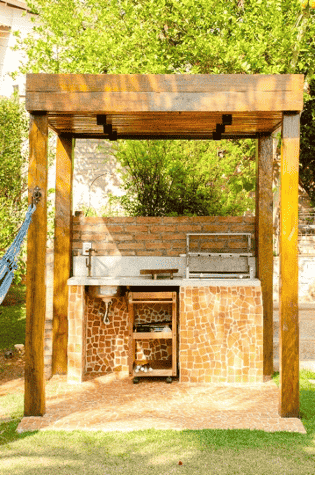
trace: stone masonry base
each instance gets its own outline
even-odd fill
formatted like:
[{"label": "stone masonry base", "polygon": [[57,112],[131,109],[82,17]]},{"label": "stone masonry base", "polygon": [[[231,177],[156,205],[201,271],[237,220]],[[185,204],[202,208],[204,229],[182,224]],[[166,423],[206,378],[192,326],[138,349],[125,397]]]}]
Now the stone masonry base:
[{"label": "stone masonry base", "polygon": [[[263,316],[261,287],[219,287],[181,287],[179,295],[178,354],[180,382],[199,383],[250,383],[263,381]],[[108,316],[109,324],[104,323],[105,304],[99,299],[86,294],[84,286],[70,286],[68,315],[69,325],[68,354],[68,382],[81,383],[85,373],[96,373],[123,372],[128,375],[128,311],[125,297],[113,298]],[[161,360],[170,360],[171,352],[171,340],[144,340],[138,343],[136,354],[138,360],[146,359],[150,361]],[[135,323],[156,322],[170,320],[171,311],[166,304],[152,307],[140,305],[135,317]]]}]

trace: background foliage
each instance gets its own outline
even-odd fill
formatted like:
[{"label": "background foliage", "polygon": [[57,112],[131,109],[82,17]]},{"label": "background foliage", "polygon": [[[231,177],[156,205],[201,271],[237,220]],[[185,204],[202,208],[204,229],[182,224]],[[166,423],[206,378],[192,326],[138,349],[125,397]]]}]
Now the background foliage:
[{"label": "background foliage", "polygon": [[[20,104],[16,98],[0,98],[0,158],[1,162],[0,173],[0,254],[10,245],[14,237],[24,218],[27,207],[27,198],[24,193],[26,190],[26,177],[25,175],[27,163],[27,149],[24,142],[27,136],[28,128],[28,122],[24,107]],[[17,278],[24,273],[24,262],[20,258],[19,269],[16,273]]]},{"label": "background foliage", "polygon": [[[60,0],[26,0],[29,5],[39,16],[34,18],[34,32],[25,39],[19,39],[17,47],[25,53],[25,60],[20,72],[71,73],[142,73],[165,74],[175,73],[202,74],[273,74],[300,73],[305,75],[305,95],[307,112],[303,113],[300,178],[302,184],[313,200],[315,194],[313,141],[314,117],[314,98],[311,86],[315,68],[314,45],[315,2],[310,0]],[[211,168],[213,172],[206,172],[204,164],[201,171],[197,172],[198,165],[195,158],[191,164],[192,150],[185,144],[178,145],[178,152],[169,144],[169,150],[175,151],[173,160],[168,154],[164,164],[157,156],[159,150],[164,154],[165,146],[152,145],[147,157],[149,167],[145,168],[144,146],[139,143],[122,147],[121,159],[132,175],[132,181],[124,183],[129,195],[124,204],[129,213],[153,212],[153,205],[157,203],[153,188],[161,193],[161,205],[156,207],[165,213],[189,213],[207,211],[211,213],[238,213],[252,206],[246,185],[244,202],[239,187],[245,185],[252,174],[250,181],[254,187],[254,157],[245,156],[240,142],[226,142],[221,148],[225,150],[240,148],[237,156],[246,162],[240,162],[238,173],[232,173],[226,187],[216,179],[216,186],[209,187],[217,173],[213,156]],[[170,175],[174,169],[185,182],[182,187],[177,176],[170,184]],[[179,154],[187,165],[187,172],[180,168]],[[176,186],[184,195],[182,202],[177,194],[173,194]],[[158,170],[163,174],[159,182],[155,179]],[[196,202],[187,199],[196,191]],[[245,180],[241,179],[243,170],[248,172]],[[149,176],[154,182],[151,189],[148,185]],[[136,154],[142,160],[134,161]],[[211,200],[212,206],[206,205]],[[197,188],[198,178],[201,182]],[[170,209],[172,202],[174,210]]]},{"label": "background foliage", "polygon": [[126,141],[120,144],[116,154],[118,159],[123,167],[122,174],[124,186],[128,193],[121,198],[121,202],[128,215],[142,216],[199,215],[241,215],[244,211],[254,209],[254,198],[249,194],[255,187],[255,171],[254,150],[255,146],[253,140],[246,140],[235,143],[231,141],[212,142],[208,141],[170,141]]}]

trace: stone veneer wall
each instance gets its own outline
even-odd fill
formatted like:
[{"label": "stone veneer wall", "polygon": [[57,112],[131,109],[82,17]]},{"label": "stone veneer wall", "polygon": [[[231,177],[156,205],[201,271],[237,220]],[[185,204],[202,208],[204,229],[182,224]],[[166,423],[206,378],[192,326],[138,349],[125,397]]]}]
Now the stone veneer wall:
[{"label": "stone veneer wall", "polygon": [[263,382],[263,315],[261,287],[223,287],[192,287],[181,287],[180,292],[179,356],[180,382],[201,383],[217,383],[221,382],[240,383]]},{"label": "stone veneer wall", "polygon": [[[113,299],[109,309],[108,317],[110,324],[104,324],[103,319],[106,308],[104,302],[100,299],[86,295],[85,321],[86,325],[86,357],[84,366],[84,370],[89,373],[121,371],[128,373],[128,320],[129,316],[125,297],[118,297]],[[171,344],[171,340],[147,340],[137,341],[136,352],[136,359],[149,361],[168,360],[171,356],[172,349]],[[171,320],[171,306],[167,305],[155,305],[150,307],[142,304],[135,306],[135,324],[163,321]]]},{"label": "stone veneer wall", "polygon": [[[179,365],[181,382],[200,383],[216,383],[220,382],[237,383],[263,382],[263,362],[262,299],[260,287],[192,287],[180,288],[180,312],[178,333],[179,337]],[[128,315],[127,304],[124,297],[114,298],[109,313],[110,325],[105,325],[102,320],[106,308],[101,300],[85,295],[85,286],[70,286],[69,291],[69,330],[68,353],[68,381],[81,383],[85,372],[105,372],[122,371],[128,374]],[[171,343],[167,340],[142,340],[136,359],[159,360],[169,360],[171,353]],[[148,322],[149,318],[142,308],[137,314],[135,322]],[[155,321],[162,316],[167,318],[168,314],[161,314],[161,310],[155,308],[149,316]]]},{"label": "stone veneer wall", "polygon": [[[241,232],[254,234],[252,244],[254,250],[255,218],[251,216],[239,217],[100,217],[89,217],[79,216],[73,218],[73,253],[81,254],[83,242],[90,242],[98,255],[155,256],[178,256],[185,253],[186,241],[186,233],[205,233],[232,233]],[[245,251],[245,238],[215,238],[206,238],[200,248],[209,250],[211,245],[213,250],[218,252],[233,251]]]}]

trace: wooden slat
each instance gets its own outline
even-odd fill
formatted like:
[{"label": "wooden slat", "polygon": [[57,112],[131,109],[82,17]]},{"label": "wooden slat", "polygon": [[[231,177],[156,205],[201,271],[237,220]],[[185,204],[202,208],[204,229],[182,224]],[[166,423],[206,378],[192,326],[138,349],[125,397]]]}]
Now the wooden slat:
[{"label": "wooden slat", "polygon": [[298,188],[299,166],[299,132],[300,122],[299,115],[285,115],[283,119],[281,161],[280,221],[280,285],[279,289],[280,315],[279,351],[280,363],[280,397],[279,410],[281,417],[299,417],[299,332],[298,309],[298,258],[297,254],[298,220]]},{"label": "wooden slat", "polygon": [[43,194],[32,219],[28,234],[27,251],[27,282],[26,307],[25,367],[25,383],[24,416],[42,416],[45,412],[44,352],[44,337],[46,302],[46,287],[45,282],[46,260],[47,220],[47,152],[48,124],[46,115],[31,115],[29,136],[30,152],[28,184],[29,190],[29,203],[31,199],[31,195],[37,185]]},{"label": "wooden slat", "polygon": [[230,91],[214,91],[203,93],[184,93],[164,92],[160,93],[144,92],[84,92],[80,93],[76,92],[28,92],[26,96],[26,110],[31,111],[80,112],[94,112],[98,114],[121,112],[133,112],[194,111],[201,112],[216,111],[225,113],[229,111],[279,111],[288,110],[301,111],[303,107],[302,91],[283,91],[278,94],[274,91],[259,91],[255,95],[253,91]]},{"label": "wooden slat", "polygon": [[26,92],[33,92],[85,92],[157,92],[192,93],[240,91],[249,93],[259,91],[265,92],[269,91],[275,93],[289,91],[301,93],[304,79],[303,75],[246,75],[232,74],[210,75],[206,74],[198,75],[179,74],[173,75],[146,75],[136,74],[130,75],[126,74],[120,75],[62,74],[28,74],[26,78]]},{"label": "wooden slat", "polygon": [[265,378],[270,378],[273,373],[273,195],[272,191],[273,171],[273,140],[271,136],[268,136],[258,139],[257,154],[257,179],[256,202],[256,234],[257,256],[257,275],[261,282],[263,305],[263,374]]},{"label": "wooden slat", "polygon": [[54,260],[54,287],[53,310],[53,349],[52,370],[53,374],[67,374],[67,358],[68,324],[67,314],[68,306],[68,292],[67,281],[70,276],[71,260],[71,228],[72,206],[72,138],[58,137],[57,141],[56,158],[56,172],[55,223]]},{"label": "wooden slat", "polygon": [[171,292],[134,292],[131,294],[131,298],[134,302],[134,300],[146,300],[150,299],[154,300],[158,299],[173,299],[173,293]]},{"label": "wooden slat", "polygon": [[[222,113],[217,113],[193,112],[189,113],[185,112],[181,113],[167,112],[145,113],[137,113],[116,114],[106,115],[106,120],[107,124],[111,124],[114,130],[118,131],[119,137],[128,135],[132,136],[137,134],[146,135],[150,135],[161,134],[174,136],[175,135],[194,137],[200,135],[212,133],[216,128],[216,124],[222,123]],[[260,112],[255,113],[251,112],[245,113],[234,113],[233,118],[233,124],[226,127],[226,136],[233,135],[264,133],[270,133],[280,126],[282,118],[282,112]],[[54,130],[60,133],[86,134],[88,136],[100,135],[106,137],[103,133],[103,126],[97,125],[97,115],[91,113],[86,115],[73,113],[49,113],[49,126]]]}]

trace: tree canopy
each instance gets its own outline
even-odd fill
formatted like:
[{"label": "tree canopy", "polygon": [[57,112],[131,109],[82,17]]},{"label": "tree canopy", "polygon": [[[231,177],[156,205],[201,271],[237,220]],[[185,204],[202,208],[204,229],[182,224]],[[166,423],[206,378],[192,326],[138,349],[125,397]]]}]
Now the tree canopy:
[{"label": "tree canopy", "polygon": [[309,79],[314,73],[314,2],[292,0],[103,0],[27,0],[28,5],[40,16],[34,32],[18,45],[26,52],[26,62],[22,69],[23,72],[69,73],[154,73],[158,74],[179,73],[258,73],[263,74],[302,73]]},{"label": "tree canopy", "polygon": [[[312,150],[309,141],[313,140],[314,109],[314,100],[309,86],[313,80],[315,64],[314,45],[315,2],[311,0],[52,0],[27,0],[28,6],[39,16],[34,18],[34,31],[25,39],[20,39],[16,47],[25,52],[25,61],[21,68],[21,72],[116,74],[148,73],[159,74],[181,73],[196,74],[238,73],[243,74],[273,74],[300,73],[305,75],[305,97],[307,108],[311,113],[305,114],[313,123],[302,127],[300,180],[312,199],[315,189]],[[138,153],[143,154],[141,145]]]},{"label": "tree canopy", "polygon": [[[23,147],[23,142],[27,138],[28,124],[27,117],[25,111],[16,98],[0,98],[0,157],[1,161],[0,174],[0,253],[10,245],[15,235],[17,230],[20,226],[27,208],[27,197],[22,198],[27,187],[25,174],[27,163],[27,148]],[[21,264],[25,263],[20,261]]]},{"label": "tree canopy", "polygon": [[180,141],[172,140],[158,141],[125,141],[120,144],[115,154],[123,167],[123,181],[124,187],[128,193],[120,198],[120,202],[129,215],[143,216],[220,215],[239,215],[248,210],[254,210],[254,198],[248,193],[255,189],[255,163],[254,140],[234,141]]}]

